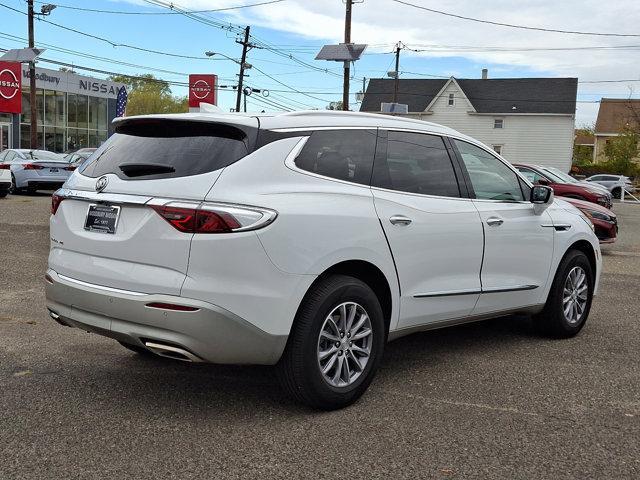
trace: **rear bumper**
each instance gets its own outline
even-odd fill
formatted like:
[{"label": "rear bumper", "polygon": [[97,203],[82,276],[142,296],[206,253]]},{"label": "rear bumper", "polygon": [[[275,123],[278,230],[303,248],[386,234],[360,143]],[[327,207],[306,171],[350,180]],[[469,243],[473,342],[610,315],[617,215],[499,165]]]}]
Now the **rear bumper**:
[{"label": "rear bumper", "polygon": [[32,189],[36,189],[55,190],[59,189],[64,183],[64,181],[55,180],[51,181],[39,180],[30,180],[18,188],[24,188],[24,187]]},{"label": "rear bumper", "polygon": [[[286,345],[287,336],[270,335],[229,311],[207,302],[176,296],[125,291],[82,282],[58,274],[50,268],[47,273],[49,279],[46,283],[46,306],[59,323],[105,336],[134,345],[143,346],[147,343],[163,344],[185,350],[201,361],[228,364],[276,364]],[[154,308],[146,305],[152,302],[176,304],[197,308],[197,311],[178,311]]]}]

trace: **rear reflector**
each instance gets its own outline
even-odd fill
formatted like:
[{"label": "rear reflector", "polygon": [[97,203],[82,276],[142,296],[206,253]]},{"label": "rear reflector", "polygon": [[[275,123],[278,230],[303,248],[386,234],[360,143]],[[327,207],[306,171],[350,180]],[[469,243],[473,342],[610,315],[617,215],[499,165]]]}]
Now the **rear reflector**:
[{"label": "rear reflector", "polygon": [[58,209],[60,204],[64,199],[65,197],[54,193],[51,198],[51,215],[55,215]]},{"label": "rear reflector", "polygon": [[154,302],[146,304],[147,307],[166,310],[181,311],[189,312],[198,311],[199,308],[189,306],[173,304],[158,302]]},{"label": "rear reflector", "polygon": [[41,170],[45,168],[45,167],[36,164],[28,163],[29,164],[24,164],[23,167],[24,170]]}]

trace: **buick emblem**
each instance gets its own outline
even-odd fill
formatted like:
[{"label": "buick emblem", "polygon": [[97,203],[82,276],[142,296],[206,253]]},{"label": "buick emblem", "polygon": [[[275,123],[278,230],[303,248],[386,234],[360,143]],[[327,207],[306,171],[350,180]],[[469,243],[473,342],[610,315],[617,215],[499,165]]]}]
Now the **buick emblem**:
[{"label": "buick emblem", "polygon": [[100,193],[101,192],[105,189],[108,183],[108,179],[105,175],[97,180],[95,187],[96,192]]}]

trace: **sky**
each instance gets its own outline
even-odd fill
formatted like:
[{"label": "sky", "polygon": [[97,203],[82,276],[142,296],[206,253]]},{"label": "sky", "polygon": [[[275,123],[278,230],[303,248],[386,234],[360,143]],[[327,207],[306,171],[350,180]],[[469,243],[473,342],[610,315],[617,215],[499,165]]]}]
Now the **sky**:
[{"label": "sky", "polygon": [[[243,27],[250,24],[253,47],[246,60],[254,67],[247,72],[246,85],[268,91],[268,98],[256,92],[248,98],[248,110],[264,110],[324,108],[331,102],[342,100],[342,68],[341,63],[313,60],[322,45],[343,41],[345,5],[342,0],[286,0],[245,8],[234,8],[273,0],[180,0],[172,3],[181,10],[232,9],[186,15],[164,8],[170,0],[53,0],[59,7],[35,24],[36,45],[47,49],[43,58],[74,64],[77,72],[103,78],[107,75],[83,70],[83,67],[132,75],[149,73],[171,82],[174,95],[185,95],[188,73],[213,73],[219,75],[219,86],[231,86],[237,82],[238,60],[242,47],[236,42]],[[537,77],[577,77],[579,81],[576,126],[593,124],[601,97],[640,98],[640,5],[637,0],[560,0],[483,0],[358,0],[353,6],[352,41],[369,45],[362,58],[352,66],[351,95],[352,109],[358,109],[354,94],[362,89],[363,79],[384,77],[393,68],[395,44],[401,42],[400,78],[480,78],[482,68],[488,68],[490,78]],[[0,46],[5,49],[26,46],[27,17],[2,5],[26,12],[25,0],[0,0]],[[580,35],[522,29],[465,20],[416,8],[410,4],[488,21],[549,29],[602,33],[618,35]],[[235,105],[235,92],[221,87],[218,103],[225,111]],[[85,12],[79,8],[128,13]],[[39,66],[56,69],[59,65],[41,62]],[[205,50],[218,53],[210,58],[204,55]],[[36,1],[36,12],[43,2]]]}]

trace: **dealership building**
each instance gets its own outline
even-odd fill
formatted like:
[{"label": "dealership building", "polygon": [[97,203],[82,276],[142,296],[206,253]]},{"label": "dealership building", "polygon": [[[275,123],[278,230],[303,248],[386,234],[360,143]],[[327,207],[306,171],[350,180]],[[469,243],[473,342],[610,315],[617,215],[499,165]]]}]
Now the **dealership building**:
[{"label": "dealership building", "polygon": [[[38,148],[59,152],[85,147],[97,147],[108,138],[111,132],[111,121],[116,117],[116,101],[119,89],[123,84],[89,77],[70,72],[36,68],[36,98],[38,133]],[[4,113],[0,110],[0,150],[7,148],[30,148],[30,120],[29,70],[27,64],[23,64],[20,69],[21,73],[21,113]]]}]

